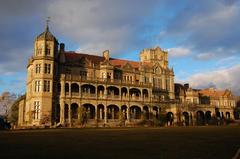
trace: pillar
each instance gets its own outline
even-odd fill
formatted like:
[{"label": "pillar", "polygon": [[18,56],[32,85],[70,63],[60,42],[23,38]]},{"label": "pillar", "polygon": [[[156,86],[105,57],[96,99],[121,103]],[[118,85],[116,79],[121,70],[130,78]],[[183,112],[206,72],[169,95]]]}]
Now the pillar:
[{"label": "pillar", "polygon": [[79,96],[82,97],[82,92],[81,85],[82,84],[78,83],[79,87]]},{"label": "pillar", "polygon": [[62,79],[61,81],[61,94],[60,92],[61,97],[64,97],[65,95],[65,83]]},{"label": "pillar", "polygon": [[68,106],[68,112],[69,122],[70,128],[72,124],[71,121],[71,105]]},{"label": "pillar", "polygon": [[104,123],[107,124],[107,106],[104,106]]},{"label": "pillar", "polygon": [[60,123],[63,124],[64,124],[65,118],[65,112],[64,114],[65,108],[65,104],[63,100],[61,98],[60,103]]},{"label": "pillar", "polygon": [[129,123],[130,119],[130,107],[127,107],[126,112],[127,110],[127,120]]},{"label": "pillar", "polygon": [[98,114],[97,107],[95,107],[95,120],[99,119],[98,118]]},{"label": "pillar", "polygon": [[72,96],[71,85],[71,83],[69,83],[69,95]]},{"label": "pillar", "polygon": [[99,117],[101,121],[103,118],[103,112],[102,108],[98,109],[100,110],[100,116]]},{"label": "pillar", "polygon": [[107,89],[104,89],[104,98],[107,98]]}]

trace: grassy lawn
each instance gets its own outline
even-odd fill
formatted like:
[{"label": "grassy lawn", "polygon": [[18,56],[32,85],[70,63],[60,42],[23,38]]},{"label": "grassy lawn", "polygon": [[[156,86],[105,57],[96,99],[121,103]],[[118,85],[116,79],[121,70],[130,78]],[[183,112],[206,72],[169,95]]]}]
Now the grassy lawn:
[{"label": "grassy lawn", "polygon": [[79,129],[53,129],[31,130],[5,131],[0,131],[0,154],[1,158],[50,158],[76,158],[83,159],[96,158],[115,159],[119,158],[124,159],[147,159],[164,158],[168,159],[172,158],[195,159],[211,159],[215,158],[228,159],[232,158],[240,146],[240,126],[225,126],[223,127],[182,127],[160,128],[119,128]]}]

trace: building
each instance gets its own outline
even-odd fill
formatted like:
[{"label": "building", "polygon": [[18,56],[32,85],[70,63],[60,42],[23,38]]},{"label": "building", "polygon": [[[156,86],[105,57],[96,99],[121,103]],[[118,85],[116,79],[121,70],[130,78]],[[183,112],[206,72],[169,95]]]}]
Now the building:
[{"label": "building", "polygon": [[178,113],[180,113],[179,117],[180,115],[179,121],[182,121],[184,125],[188,125],[194,123],[200,125],[211,124],[215,124],[212,122],[232,120],[234,119],[234,109],[236,106],[236,102],[235,97],[230,90],[226,89],[227,90],[218,90],[214,88],[202,89],[203,90],[197,89],[193,89],[187,84],[181,85],[183,84],[175,84],[175,96],[177,101],[178,99]]},{"label": "building", "polygon": [[27,65],[27,75],[26,98],[20,102],[19,109],[19,126],[50,126],[55,125],[72,126],[76,126],[84,123],[91,126],[105,126],[134,125],[144,120],[151,121],[158,119],[164,115],[168,124],[172,124],[181,121],[181,117],[178,117],[179,109],[186,101],[199,104],[200,100],[199,91],[192,90],[183,88],[179,90],[180,94],[175,92],[174,88],[178,88],[174,83],[174,73],[173,68],[169,68],[168,63],[168,52],[159,47],[151,49],[144,49],[140,54],[140,61],[134,61],[112,58],[108,50],[104,51],[101,56],[65,51],[63,42],[59,45],[57,40],[49,30],[47,25],[45,31],[36,37],[34,44],[34,52]]}]

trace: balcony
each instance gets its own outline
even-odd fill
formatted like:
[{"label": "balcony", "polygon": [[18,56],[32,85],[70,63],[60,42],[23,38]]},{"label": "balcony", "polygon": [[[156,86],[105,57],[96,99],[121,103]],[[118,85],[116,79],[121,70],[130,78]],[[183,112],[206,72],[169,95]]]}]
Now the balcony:
[{"label": "balcony", "polygon": [[[105,79],[101,78],[85,77],[83,78],[79,75],[80,76],[76,75],[66,75],[65,77],[66,81],[84,82],[90,83],[105,84],[122,85],[130,86],[143,87],[152,87],[152,83],[147,83],[136,81],[128,81],[116,79]],[[64,77],[64,75],[61,76]]]}]

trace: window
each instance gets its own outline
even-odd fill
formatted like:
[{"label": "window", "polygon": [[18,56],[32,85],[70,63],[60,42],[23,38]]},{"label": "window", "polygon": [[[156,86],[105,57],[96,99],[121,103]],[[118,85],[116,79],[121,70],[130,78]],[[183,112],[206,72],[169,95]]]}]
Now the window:
[{"label": "window", "polygon": [[42,53],[42,48],[38,48],[37,51],[36,49],[37,55],[41,55]]},{"label": "window", "polygon": [[87,72],[85,71],[80,71],[80,75],[82,79],[86,79],[87,75]]},{"label": "window", "polygon": [[41,85],[41,81],[40,80],[36,80],[38,81],[35,81],[35,92],[40,92]]},{"label": "window", "polygon": [[46,50],[46,54],[47,56],[50,55],[50,50],[51,52],[50,46],[47,46]]},{"label": "window", "polygon": [[44,80],[44,92],[50,92],[50,81]]},{"label": "window", "polygon": [[45,64],[44,69],[44,73],[50,74],[51,72],[51,64]]},{"label": "window", "polygon": [[36,64],[35,71],[35,73],[40,73],[41,71],[41,64]]},{"label": "window", "polygon": [[34,101],[34,111],[33,118],[36,119],[40,119],[40,101]]}]

